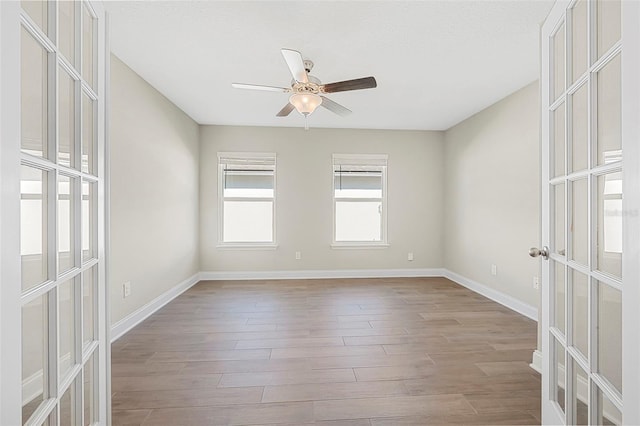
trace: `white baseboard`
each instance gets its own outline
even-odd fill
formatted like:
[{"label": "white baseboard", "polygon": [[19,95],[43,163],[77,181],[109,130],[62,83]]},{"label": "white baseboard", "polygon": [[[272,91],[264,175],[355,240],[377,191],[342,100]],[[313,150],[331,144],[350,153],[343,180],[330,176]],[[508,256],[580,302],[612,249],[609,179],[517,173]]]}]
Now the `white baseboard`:
[{"label": "white baseboard", "polygon": [[111,326],[111,341],[112,343],[165,305],[184,292],[200,281],[200,274],[197,273],[167,291]]},{"label": "white baseboard", "polygon": [[513,297],[479,283],[449,270],[444,269],[444,274],[443,276],[463,286],[496,302],[537,322],[538,320],[538,312],[537,308],[527,304]]},{"label": "white baseboard", "polygon": [[533,351],[532,357],[532,361],[530,365],[530,367],[540,374],[542,375],[542,354],[540,350],[537,349]]},{"label": "white baseboard", "polygon": [[418,277],[442,277],[445,270],[438,268],[428,268],[424,269],[366,269],[344,270],[295,270],[273,271],[219,271],[201,272],[200,277],[201,280],[257,280],[276,279],[280,280],[291,279],[320,279],[343,278],[351,278]]}]

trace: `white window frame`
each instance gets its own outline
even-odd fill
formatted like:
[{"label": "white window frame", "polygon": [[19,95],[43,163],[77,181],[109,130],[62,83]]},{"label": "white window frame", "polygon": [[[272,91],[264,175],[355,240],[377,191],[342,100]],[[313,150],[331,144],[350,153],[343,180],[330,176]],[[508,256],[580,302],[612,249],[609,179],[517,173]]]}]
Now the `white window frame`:
[{"label": "white window frame", "polygon": [[[225,249],[277,249],[277,244],[276,222],[277,202],[277,159],[275,153],[255,152],[218,152],[218,224],[218,240],[217,247]],[[241,201],[247,199],[243,197],[224,197],[224,178],[223,161],[226,159],[245,161],[250,164],[253,161],[272,160],[274,165],[273,186],[273,197],[255,198],[251,198],[251,201],[272,201],[272,241],[268,242],[224,242],[224,201]]]},{"label": "white window frame", "polygon": [[[387,178],[388,154],[333,154],[331,164],[331,182],[333,227],[332,234],[332,242],[331,247],[334,249],[383,249],[389,247],[388,239],[387,214],[388,207],[387,196]],[[336,203],[341,200],[358,201],[362,202],[373,201],[381,201],[382,205],[381,218],[381,241],[336,241]],[[352,165],[382,166],[382,198],[337,198],[335,194],[335,178],[334,180],[335,166],[339,164]]]}]

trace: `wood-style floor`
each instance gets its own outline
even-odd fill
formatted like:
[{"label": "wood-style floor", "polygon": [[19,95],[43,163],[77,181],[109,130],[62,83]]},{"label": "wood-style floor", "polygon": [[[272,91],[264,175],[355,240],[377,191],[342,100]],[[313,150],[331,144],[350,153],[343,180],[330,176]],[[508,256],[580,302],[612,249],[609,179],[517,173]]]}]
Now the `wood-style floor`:
[{"label": "wood-style floor", "polygon": [[253,281],[210,281],[197,284],[112,345],[113,425],[229,425],[302,424],[359,426],[453,424],[540,424],[540,377],[528,366],[536,343],[536,323],[443,278]]}]

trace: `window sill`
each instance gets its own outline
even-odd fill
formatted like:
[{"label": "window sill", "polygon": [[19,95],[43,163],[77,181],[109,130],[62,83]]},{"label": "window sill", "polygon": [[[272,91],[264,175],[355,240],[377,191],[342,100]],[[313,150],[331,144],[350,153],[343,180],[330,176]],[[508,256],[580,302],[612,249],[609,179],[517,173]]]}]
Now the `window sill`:
[{"label": "window sill", "polygon": [[347,242],[341,242],[337,243],[330,244],[332,249],[385,249],[391,246],[387,243],[369,243]]},{"label": "window sill", "polygon": [[223,243],[216,246],[217,249],[230,250],[276,250],[278,247],[278,245],[274,243],[267,243],[263,244],[259,243]]}]

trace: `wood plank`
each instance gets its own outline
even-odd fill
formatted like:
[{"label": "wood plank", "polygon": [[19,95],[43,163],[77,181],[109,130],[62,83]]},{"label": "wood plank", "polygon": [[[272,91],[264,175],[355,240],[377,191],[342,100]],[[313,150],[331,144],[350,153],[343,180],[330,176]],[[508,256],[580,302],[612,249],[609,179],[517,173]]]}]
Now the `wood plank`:
[{"label": "wood plank", "polygon": [[236,387],[259,386],[276,385],[299,384],[330,383],[355,382],[356,378],[352,369],[328,369],[324,370],[313,370],[261,372],[243,373],[227,373],[223,375],[217,387]]},{"label": "wood plank", "polygon": [[287,423],[300,425],[309,423],[313,423],[313,404],[309,402],[295,402],[297,403],[250,404],[230,406],[187,408],[173,408],[153,410],[143,424],[153,426],[174,426],[178,425],[189,426],[216,425],[246,425],[269,424],[280,424]]},{"label": "wood plank", "polygon": [[382,346],[378,345],[372,346],[341,346],[310,348],[289,348],[273,349],[271,355],[271,359],[288,358],[315,358],[313,357],[344,356],[373,355],[385,353]]},{"label": "wood plank", "polygon": [[324,346],[344,346],[344,340],[340,337],[328,337],[324,338],[300,338],[278,339],[267,339],[245,340],[238,341],[234,349],[259,349],[266,348],[270,349],[281,348],[309,347]]},{"label": "wood plank", "polygon": [[112,377],[112,388],[116,389],[120,392],[127,391],[149,391],[168,390],[191,389],[215,387],[219,383],[222,376],[221,374],[204,374],[194,375],[174,374],[172,375],[154,375],[128,376],[124,377],[120,376]]},{"label": "wood plank", "polygon": [[330,368],[347,368],[397,366],[417,363],[425,363],[434,364],[430,357],[423,353],[409,353],[411,354],[389,355],[383,354],[350,356],[328,357],[318,357],[308,359],[310,366],[315,369]]},{"label": "wood plank", "polygon": [[150,360],[155,361],[167,362],[204,361],[233,360],[267,359],[271,356],[271,349],[255,349],[253,350],[235,350],[219,351],[215,350],[203,351],[172,351],[158,352],[154,353]]},{"label": "wood plank", "polygon": [[419,396],[398,396],[383,398],[371,398],[317,401],[313,402],[314,416],[316,420],[331,420],[365,418],[409,416],[445,415],[454,412],[461,414],[476,414],[475,410],[463,396],[455,394],[451,395]]},{"label": "wood plank", "polygon": [[125,410],[152,409],[174,407],[201,407],[221,405],[256,403],[261,401],[263,391],[263,387],[229,388],[219,388],[212,387],[205,389],[162,390],[156,391],[117,391],[112,398],[112,409]]},{"label": "wood plank", "polygon": [[401,395],[409,395],[408,391],[402,381],[380,381],[376,382],[326,383],[309,385],[304,384],[277,386],[265,386],[262,402],[308,401],[321,400],[341,399],[374,397],[378,398]]}]

